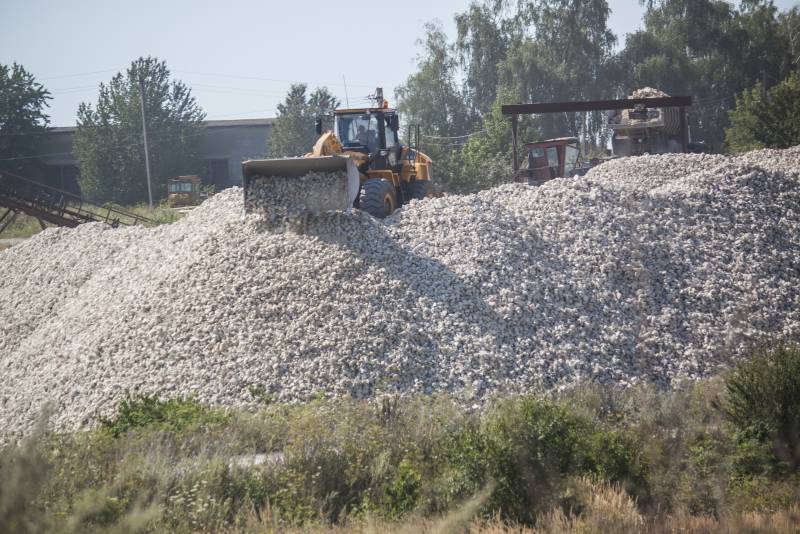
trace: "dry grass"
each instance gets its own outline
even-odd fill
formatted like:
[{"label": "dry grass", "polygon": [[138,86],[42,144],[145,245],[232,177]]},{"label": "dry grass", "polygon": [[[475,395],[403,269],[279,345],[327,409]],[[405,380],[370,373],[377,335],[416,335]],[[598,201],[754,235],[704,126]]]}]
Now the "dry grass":
[{"label": "dry grass", "polygon": [[[39,222],[36,218],[20,213],[8,227],[0,234],[0,238],[26,238],[39,233],[42,229]],[[46,223],[44,224],[48,227],[53,226]],[[0,213],[5,211],[0,209]]]},{"label": "dry grass", "polygon": [[[581,513],[566,512],[559,508],[555,508],[539,517],[534,528],[504,521],[498,515],[488,520],[474,519],[486,496],[477,497],[442,518],[417,518],[398,523],[372,519],[330,527],[313,526],[295,529],[282,529],[270,520],[259,521],[254,513],[244,532],[308,534],[381,534],[390,532],[400,534],[592,534],[640,532],[696,534],[727,533],[759,533],[788,534],[800,531],[800,505],[787,510],[768,513],[748,513],[717,518],[709,516],[695,516],[685,513],[648,520],[641,515],[632,499],[617,485],[593,482],[585,477],[576,481],[574,490],[580,494]],[[262,511],[262,519],[270,517],[267,509]]]},{"label": "dry grass", "polygon": [[[80,531],[103,532],[346,533],[519,534],[621,532],[800,532],[800,474],[778,456],[771,442],[743,441],[719,408],[726,402],[724,380],[710,380],[668,392],[646,387],[623,390],[586,386],[567,394],[550,397],[527,396],[498,399],[479,414],[466,411],[448,397],[406,399],[381,406],[343,399],[320,399],[301,405],[280,405],[268,398],[257,412],[219,411],[191,401],[138,398],[118,406],[118,414],[93,431],[64,434],[45,433],[44,425],[23,445],[0,448],[0,532]],[[244,469],[232,459],[267,453],[280,455],[280,461]]]}]

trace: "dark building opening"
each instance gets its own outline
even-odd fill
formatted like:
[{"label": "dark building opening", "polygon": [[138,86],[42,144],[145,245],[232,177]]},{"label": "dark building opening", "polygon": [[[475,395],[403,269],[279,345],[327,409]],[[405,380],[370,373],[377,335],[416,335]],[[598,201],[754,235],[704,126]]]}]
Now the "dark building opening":
[{"label": "dark building opening", "polygon": [[78,182],[79,172],[78,166],[66,164],[68,165],[46,165],[44,174],[45,176],[45,184],[76,195],[81,195],[80,187]]},{"label": "dark building opening", "polygon": [[217,190],[231,186],[228,163],[228,159],[218,158],[220,159],[205,159],[205,173],[203,177],[203,182],[206,184],[212,184],[216,186]]}]

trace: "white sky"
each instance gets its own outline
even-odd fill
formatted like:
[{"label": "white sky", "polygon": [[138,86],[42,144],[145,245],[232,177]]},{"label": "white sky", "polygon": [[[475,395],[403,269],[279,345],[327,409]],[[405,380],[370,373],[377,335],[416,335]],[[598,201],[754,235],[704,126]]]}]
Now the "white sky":
[{"label": "white sky", "polygon": [[[422,23],[438,18],[450,35],[454,35],[453,15],[466,9],[469,0],[403,0],[399,2],[352,0],[341,2],[302,0],[229,0],[225,2],[202,0],[140,0],[136,2],[113,0],[0,0],[0,63],[19,62],[53,93],[49,111],[53,126],[74,125],[78,104],[83,101],[96,102],[97,86],[125,68],[138,56],[151,55],[164,59],[175,77],[187,83],[210,119],[272,117],[291,82],[307,82],[310,86],[325,85],[344,101],[344,76],[351,101],[370,94],[376,86],[383,86],[391,101],[392,90],[415,71],[416,42],[422,35]],[[625,34],[640,28],[642,10],[637,0],[609,0],[613,13],[609,24],[623,45]],[[778,0],[775,4],[784,9],[799,3],[794,0]]]}]

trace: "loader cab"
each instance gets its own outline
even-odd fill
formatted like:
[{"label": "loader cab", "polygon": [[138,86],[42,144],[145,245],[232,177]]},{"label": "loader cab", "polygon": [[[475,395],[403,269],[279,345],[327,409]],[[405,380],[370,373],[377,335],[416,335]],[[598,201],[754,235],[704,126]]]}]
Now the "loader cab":
[{"label": "loader cab", "polygon": [[[401,156],[402,147],[399,141],[399,117],[394,109],[386,108],[366,108],[362,109],[343,109],[334,111],[334,132],[342,144],[344,151],[361,152],[370,156],[370,169],[394,169],[402,165]],[[318,123],[318,130],[321,130],[321,123]]]}]

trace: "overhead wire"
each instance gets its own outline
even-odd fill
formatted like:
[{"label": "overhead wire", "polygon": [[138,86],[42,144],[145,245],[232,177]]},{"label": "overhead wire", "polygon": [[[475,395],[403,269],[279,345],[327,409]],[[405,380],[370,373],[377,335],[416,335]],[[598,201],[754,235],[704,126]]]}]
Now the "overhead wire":
[{"label": "overhead wire", "polygon": [[[248,76],[228,74],[210,73],[194,71],[180,70],[172,70],[172,72],[214,77],[223,78],[240,79],[275,82],[286,83],[303,83],[298,80],[279,79],[253,76]],[[348,81],[348,86],[359,87],[375,87],[371,84],[364,84],[352,83]],[[327,83],[315,81],[310,81],[316,85],[327,85],[336,86],[341,82],[331,83]]]},{"label": "overhead wire", "polygon": [[445,140],[462,139],[466,139],[474,136],[479,135],[488,131],[488,129],[483,129],[481,130],[462,135],[454,136],[437,136],[422,134],[421,137],[431,139]]},{"label": "overhead wire", "polygon": [[116,71],[119,69],[107,69],[103,70],[95,71],[81,73],[69,74],[65,75],[55,76],[40,78],[41,80],[45,80],[58,79],[79,77],[110,72]]}]

